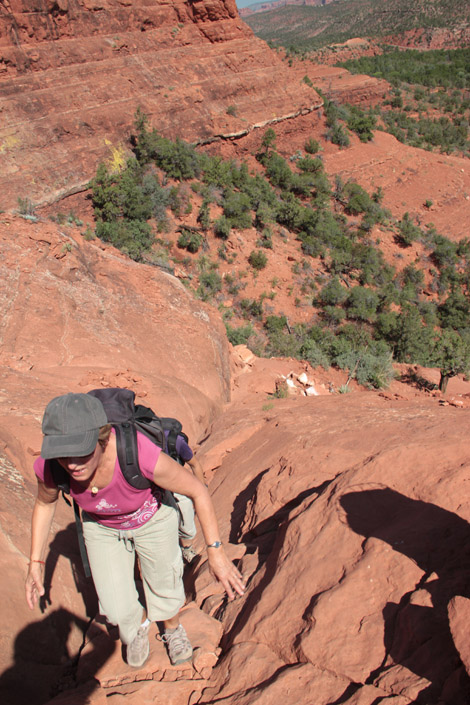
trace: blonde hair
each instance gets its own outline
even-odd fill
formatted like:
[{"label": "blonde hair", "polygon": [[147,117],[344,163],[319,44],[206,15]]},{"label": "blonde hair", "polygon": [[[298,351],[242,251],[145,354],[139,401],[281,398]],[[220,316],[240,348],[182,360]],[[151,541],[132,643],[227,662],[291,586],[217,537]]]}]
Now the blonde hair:
[{"label": "blonde hair", "polygon": [[99,428],[98,444],[99,443],[103,450],[105,449],[109,440],[110,435],[112,427],[112,424],[107,424]]}]

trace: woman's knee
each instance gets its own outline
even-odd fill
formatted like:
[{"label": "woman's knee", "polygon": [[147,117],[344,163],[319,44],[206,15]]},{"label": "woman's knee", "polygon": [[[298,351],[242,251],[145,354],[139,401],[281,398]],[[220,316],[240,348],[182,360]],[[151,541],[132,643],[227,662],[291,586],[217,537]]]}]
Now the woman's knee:
[{"label": "woman's knee", "polygon": [[138,600],[131,603],[109,603],[103,604],[100,599],[100,613],[105,616],[107,621],[114,626],[118,626],[121,634],[125,634],[130,631],[137,628],[141,620],[143,608]]}]

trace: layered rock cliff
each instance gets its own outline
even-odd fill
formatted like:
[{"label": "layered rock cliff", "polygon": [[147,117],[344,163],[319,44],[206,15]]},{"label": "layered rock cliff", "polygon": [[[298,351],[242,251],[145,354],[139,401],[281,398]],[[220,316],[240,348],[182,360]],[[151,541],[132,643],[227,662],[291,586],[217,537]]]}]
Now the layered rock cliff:
[{"label": "layered rock cliff", "polygon": [[139,105],[164,135],[200,142],[246,133],[258,125],[262,126],[318,107],[321,103],[315,91],[291,76],[282,61],[239,19],[234,0],[154,0],[150,3],[127,0],[61,0],[50,3],[2,0],[0,16],[0,208],[16,207],[18,197],[27,198],[36,203],[52,201],[61,195],[82,189],[95,172],[97,164],[112,149],[124,160],[126,155],[125,141],[131,130],[136,109]]}]

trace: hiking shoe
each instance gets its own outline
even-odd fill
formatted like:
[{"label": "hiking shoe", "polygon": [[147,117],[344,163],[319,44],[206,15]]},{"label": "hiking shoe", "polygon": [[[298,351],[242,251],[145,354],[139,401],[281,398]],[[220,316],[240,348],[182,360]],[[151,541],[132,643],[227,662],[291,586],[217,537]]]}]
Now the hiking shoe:
[{"label": "hiking shoe", "polygon": [[191,545],[189,546],[181,546],[181,549],[184,562],[188,565],[189,565],[195,560],[198,555],[198,554]]},{"label": "hiking shoe", "polygon": [[166,645],[169,657],[172,665],[177,665],[188,661],[192,659],[193,650],[186,633],[184,627],[180,624],[175,630],[166,630],[162,636],[162,640]]},{"label": "hiking shoe", "polygon": [[132,642],[127,647],[127,664],[133,667],[140,667],[144,665],[148,658],[149,654],[149,641],[148,634],[149,626],[141,626]]}]

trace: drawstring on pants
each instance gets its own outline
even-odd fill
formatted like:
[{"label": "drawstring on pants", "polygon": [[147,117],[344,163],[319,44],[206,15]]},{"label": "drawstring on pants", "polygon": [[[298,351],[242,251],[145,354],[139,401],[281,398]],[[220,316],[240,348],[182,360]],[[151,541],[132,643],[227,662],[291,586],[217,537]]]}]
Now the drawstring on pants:
[{"label": "drawstring on pants", "polygon": [[135,549],[134,542],[134,538],[132,532],[119,530],[119,541],[123,541],[127,551],[132,553]]}]

